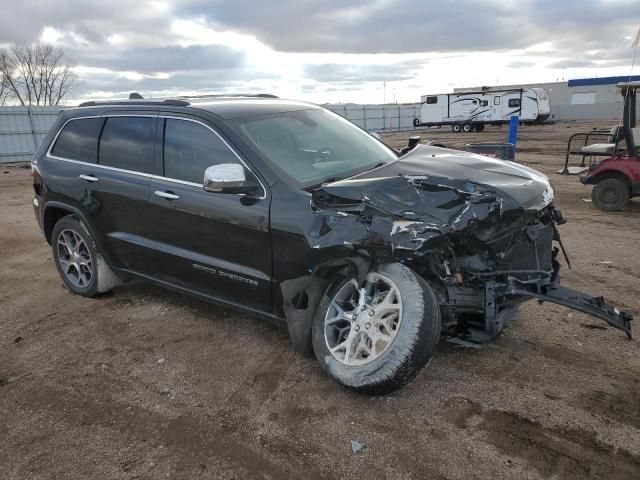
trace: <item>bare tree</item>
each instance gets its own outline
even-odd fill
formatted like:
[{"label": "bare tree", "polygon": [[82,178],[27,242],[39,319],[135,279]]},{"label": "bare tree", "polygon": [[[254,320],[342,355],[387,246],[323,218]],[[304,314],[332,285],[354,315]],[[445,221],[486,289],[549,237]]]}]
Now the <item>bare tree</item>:
[{"label": "bare tree", "polygon": [[[9,49],[0,49],[0,80],[4,86],[5,98],[9,97],[21,105],[58,105],[75,84],[76,76],[73,70],[74,62],[59,48],[44,44],[17,43]],[[0,87],[0,102],[2,99],[2,87]]]},{"label": "bare tree", "polygon": [[4,105],[6,102],[9,92],[4,75],[0,73],[0,106]]}]

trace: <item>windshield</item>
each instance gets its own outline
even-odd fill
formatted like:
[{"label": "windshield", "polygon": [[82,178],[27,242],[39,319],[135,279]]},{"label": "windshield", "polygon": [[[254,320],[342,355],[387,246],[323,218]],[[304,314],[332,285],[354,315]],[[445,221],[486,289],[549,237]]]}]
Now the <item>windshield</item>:
[{"label": "windshield", "polygon": [[320,184],[326,181],[345,178],[397,159],[393,151],[377,140],[340,116],[324,109],[287,112],[248,118],[242,118],[236,121],[239,130],[276,168],[280,174],[290,178],[298,187],[305,188]]}]

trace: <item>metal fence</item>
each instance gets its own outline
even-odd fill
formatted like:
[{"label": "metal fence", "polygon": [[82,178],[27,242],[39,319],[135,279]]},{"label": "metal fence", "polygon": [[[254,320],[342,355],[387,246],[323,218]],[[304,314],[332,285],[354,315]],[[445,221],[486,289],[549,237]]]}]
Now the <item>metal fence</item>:
[{"label": "metal fence", "polygon": [[[28,162],[45,136],[61,109],[60,107],[0,107],[0,163]],[[377,132],[389,132],[413,129],[413,119],[418,117],[420,104],[369,104],[365,105],[355,104],[330,104],[325,106],[353,122],[365,130]]]},{"label": "metal fence", "polygon": [[[44,137],[60,111],[61,107],[0,107],[0,163],[28,162]],[[353,122],[365,130],[376,132],[392,132],[412,129],[414,118],[420,118],[420,104],[327,104],[326,107]],[[622,103],[603,103],[590,105],[552,105],[552,112],[554,120],[609,119],[619,119]]]},{"label": "metal fence", "polygon": [[328,104],[323,106],[346,118],[367,131],[380,132],[389,132],[413,129],[413,120],[420,117],[420,103],[414,104],[344,104]]},{"label": "metal fence", "polygon": [[61,110],[61,107],[0,107],[0,163],[27,162],[29,161]]}]

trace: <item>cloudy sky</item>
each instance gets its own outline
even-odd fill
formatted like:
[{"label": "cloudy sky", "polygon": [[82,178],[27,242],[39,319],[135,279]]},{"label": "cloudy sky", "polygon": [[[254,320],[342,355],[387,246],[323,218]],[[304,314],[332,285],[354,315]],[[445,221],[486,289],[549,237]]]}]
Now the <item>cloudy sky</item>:
[{"label": "cloudy sky", "polygon": [[74,99],[121,97],[134,90],[146,96],[235,92],[269,92],[280,96],[320,102],[382,102],[386,94],[386,101],[415,102],[421,94],[452,91],[453,87],[561,80],[586,76],[629,75],[633,51],[630,46],[640,26],[640,7],[637,0],[284,0],[275,1],[257,0],[76,0],[0,0],[4,4],[0,18],[0,47],[17,41],[42,41],[63,47],[77,64],[78,84],[73,94]]}]

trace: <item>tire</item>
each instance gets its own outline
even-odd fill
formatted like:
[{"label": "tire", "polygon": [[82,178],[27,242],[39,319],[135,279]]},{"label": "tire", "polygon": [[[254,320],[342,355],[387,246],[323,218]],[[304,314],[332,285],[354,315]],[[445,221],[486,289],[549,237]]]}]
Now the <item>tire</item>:
[{"label": "tire", "polygon": [[630,191],[628,185],[621,180],[614,178],[607,178],[597,183],[593,188],[591,197],[594,205],[599,209],[605,211],[617,211],[622,209],[627,203],[630,197]]},{"label": "tire", "polygon": [[[325,293],[315,313],[312,329],[312,340],[315,355],[325,372],[337,383],[362,393],[373,394],[385,394],[401,388],[415,378],[435,352],[441,331],[440,308],[434,293],[423,279],[406,266],[398,263],[382,264],[368,275],[364,286],[376,285],[373,297],[369,299],[355,320],[346,318],[359,297],[357,282],[354,278],[347,278]],[[342,316],[334,305],[342,305],[347,315]],[[385,286],[390,286],[385,296]],[[375,314],[370,313],[375,308]]]},{"label": "tire", "polygon": [[75,216],[65,216],[56,223],[53,229],[51,237],[51,243],[54,261],[58,271],[67,288],[74,293],[88,297],[92,297],[110,290],[119,283],[119,279],[113,272],[97,249],[95,242],[85,225]]},{"label": "tire", "polygon": [[481,132],[485,129],[485,125],[483,124],[475,124],[475,129],[477,132]]},{"label": "tire", "polygon": [[473,129],[472,124],[466,123],[462,125],[462,131],[465,133],[470,133],[472,130]]},{"label": "tire", "polygon": [[413,123],[414,127],[419,127],[421,123],[419,119],[418,118],[414,118]]},{"label": "tire", "polygon": [[458,124],[454,124],[452,127],[452,131],[455,133],[459,133],[461,130],[461,126]]}]

